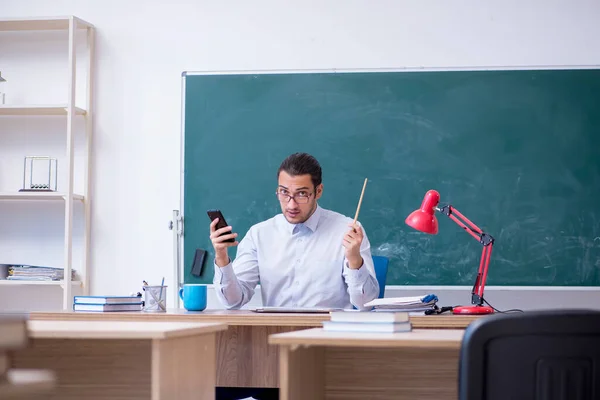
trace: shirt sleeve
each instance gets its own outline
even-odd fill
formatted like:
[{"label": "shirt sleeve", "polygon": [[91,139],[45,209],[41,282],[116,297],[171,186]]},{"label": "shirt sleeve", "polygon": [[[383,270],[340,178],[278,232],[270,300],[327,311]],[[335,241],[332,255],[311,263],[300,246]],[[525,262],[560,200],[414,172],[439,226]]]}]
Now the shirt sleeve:
[{"label": "shirt sleeve", "polygon": [[259,272],[256,247],[252,238],[252,231],[250,230],[238,245],[236,259],[224,267],[218,267],[215,263],[214,268],[214,277],[213,282],[215,289],[216,295],[225,308],[230,309],[238,309],[250,301],[254,294],[256,286],[259,280]]},{"label": "shirt sleeve", "polygon": [[361,245],[360,253],[363,260],[363,265],[357,270],[349,268],[347,259],[344,259],[344,270],[343,275],[348,288],[348,292],[350,297],[350,301],[357,309],[362,310],[369,309],[363,305],[379,296],[379,285],[376,276],[368,238],[363,226],[363,232],[364,236]]}]

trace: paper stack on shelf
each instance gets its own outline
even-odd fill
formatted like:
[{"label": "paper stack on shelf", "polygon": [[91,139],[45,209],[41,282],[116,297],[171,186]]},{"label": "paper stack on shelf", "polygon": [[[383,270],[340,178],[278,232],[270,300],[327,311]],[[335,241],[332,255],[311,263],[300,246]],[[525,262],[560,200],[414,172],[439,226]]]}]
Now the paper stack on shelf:
[{"label": "paper stack on shelf", "polygon": [[409,297],[381,298],[375,299],[365,304],[368,307],[373,307],[373,311],[384,312],[422,312],[435,309],[438,299],[436,295],[432,294],[428,294],[428,295]]},{"label": "paper stack on shelf", "polygon": [[[11,265],[9,268],[9,275],[6,280],[22,280],[45,281],[55,281],[64,279],[64,269],[62,268],[22,265]],[[76,271],[73,269],[71,275],[73,280],[75,279]]]}]

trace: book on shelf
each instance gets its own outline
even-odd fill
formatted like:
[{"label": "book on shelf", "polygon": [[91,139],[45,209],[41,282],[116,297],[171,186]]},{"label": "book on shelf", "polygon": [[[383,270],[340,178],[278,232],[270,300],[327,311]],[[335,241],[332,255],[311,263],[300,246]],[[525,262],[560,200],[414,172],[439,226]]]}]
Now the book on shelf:
[{"label": "book on shelf", "polygon": [[346,332],[360,332],[385,333],[408,332],[412,330],[412,325],[409,321],[403,322],[347,322],[323,321],[323,328],[325,331]]},{"label": "book on shelf", "polygon": [[104,312],[112,312],[135,311],[141,311],[143,307],[143,302],[138,303],[114,304],[73,304],[73,311],[81,311]]},{"label": "book on shelf", "polygon": [[74,303],[77,304],[139,304],[141,301],[141,296],[74,296]]}]

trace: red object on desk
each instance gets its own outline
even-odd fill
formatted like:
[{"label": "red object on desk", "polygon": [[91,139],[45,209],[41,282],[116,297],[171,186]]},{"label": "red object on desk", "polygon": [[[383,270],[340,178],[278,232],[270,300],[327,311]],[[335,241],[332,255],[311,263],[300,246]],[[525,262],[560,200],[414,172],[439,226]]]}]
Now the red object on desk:
[{"label": "red object on desk", "polygon": [[420,209],[414,211],[407,217],[405,222],[410,226],[417,230],[430,234],[438,234],[438,223],[435,215],[435,211],[441,212],[447,216],[455,222],[483,245],[482,254],[478,273],[472,291],[472,295],[471,302],[474,306],[461,306],[453,308],[453,314],[489,314],[494,312],[493,308],[489,306],[483,305],[484,301],[483,294],[489,266],[494,240],[492,236],[484,232],[472,222],[450,205],[445,205],[440,208],[437,207],[440,199],[439,193],[434,190],[429,190],[426,194],[421,205]]}]

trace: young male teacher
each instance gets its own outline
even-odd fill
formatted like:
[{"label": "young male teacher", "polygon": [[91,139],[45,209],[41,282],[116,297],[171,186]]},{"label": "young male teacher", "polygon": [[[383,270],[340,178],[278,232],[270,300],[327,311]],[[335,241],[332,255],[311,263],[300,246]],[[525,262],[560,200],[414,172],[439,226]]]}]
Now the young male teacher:
[{"label": "young male teacher", "polygon": [[364,304],[376,298],[379,291],[370,250],[369,241],[360,224],[353,225],[353,220],[335,212],[321,208],[317,201],[323,194],[322,172],[318,161],[311,155],[304,153],[295,153],[284,159],[278,171],[278,183],[276,194],[281,206],[282,213],[251,227],[239,244],[236,259],[232,263],[227,254],[227,247],[234,246],[239,242],[225,242],[225,240],[237,237],[230,226],[215,230],[217,218],[210,225],[210,236],[215,252],[214,284],[218,298],[229,309],[240,308],[251,299],[260,280],[263,305],[285,307],[323,307],[364,309]]}]

